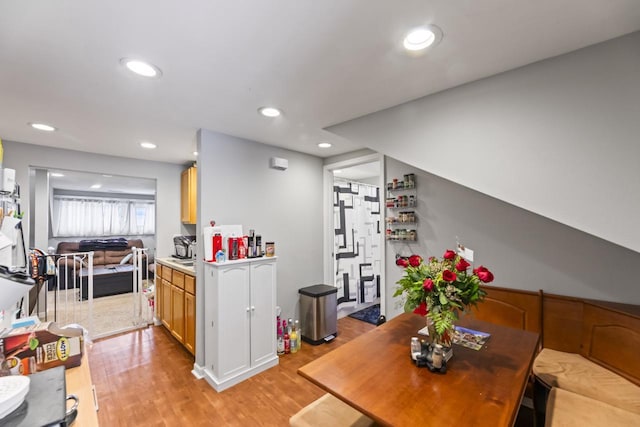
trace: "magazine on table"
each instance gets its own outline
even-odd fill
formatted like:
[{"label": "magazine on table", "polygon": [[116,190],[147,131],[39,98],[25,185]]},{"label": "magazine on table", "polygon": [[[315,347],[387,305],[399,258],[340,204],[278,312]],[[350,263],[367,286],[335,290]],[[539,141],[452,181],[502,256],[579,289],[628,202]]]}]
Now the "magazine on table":
[{"label": "magazine on table", "polygon": [[459,345],[476,350],[480,350],[484,345],[490,337],[489,333],[482,332],[458,326],[455,326],[454,336],[453,339],[453,343]]}]

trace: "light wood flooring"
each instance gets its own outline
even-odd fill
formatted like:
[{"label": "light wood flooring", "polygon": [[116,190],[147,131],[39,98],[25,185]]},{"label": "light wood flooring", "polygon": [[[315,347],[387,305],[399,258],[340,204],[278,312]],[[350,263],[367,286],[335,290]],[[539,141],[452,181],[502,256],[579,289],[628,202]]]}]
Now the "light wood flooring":
[{"label": "light wood flooring", "polygon": [[[97,394],[99,406],[98,416],[101,427],[137,426],[288,426],[288,419],[302,408],[324,394],[322,390],[297,374],[297,368],[332,350],[376,326],[348,317],[338,319],[338,336],[332,343],[315,346],[304,343],[300,352],[281,357],[279,365],[253,377],[219,394],[203,380],[197,380],[191,373],[194,359],[162,326],[156,326],[96,341],[88,351],[93,379]],[[515,427],[528,427],[533,425],[532,411],[522,407]]]},{"label": "light wood flooring", "polygon": [[281,357],[279,365],[218,394],[205,380],[197,380],[191,373],[194,359],[162,326],[156,326],[94,342],[89,352],[93,382],[96,388],[99,407],[98,415],[100,426],[288,426],[288,419],[302,408],[324,394],[322,390],[297,374],[298,368],[355,337],[370,330],[376,326],[347,317],[338,321],[339,336],[331,343],[315,346],[304,343],[300,352]]}]

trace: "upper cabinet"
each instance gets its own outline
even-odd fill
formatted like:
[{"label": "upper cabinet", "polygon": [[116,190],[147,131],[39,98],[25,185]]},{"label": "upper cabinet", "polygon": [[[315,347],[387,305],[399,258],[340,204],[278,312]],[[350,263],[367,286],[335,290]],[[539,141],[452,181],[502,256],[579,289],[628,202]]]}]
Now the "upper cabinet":
[{"label": "upper cabinet", "polygon": [[193,166],[181,172],[181,222],[189,224],[196,224],[196,213],[197,185],[197,166]]}]

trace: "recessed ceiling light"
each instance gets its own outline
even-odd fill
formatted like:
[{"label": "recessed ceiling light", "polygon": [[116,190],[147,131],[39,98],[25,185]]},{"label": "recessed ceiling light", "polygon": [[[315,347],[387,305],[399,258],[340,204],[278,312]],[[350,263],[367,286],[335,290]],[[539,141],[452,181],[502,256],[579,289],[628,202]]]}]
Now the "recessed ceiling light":
[{"label": "recessed ceiling light", "polygon": [[101,188],[101,184],[95,184],[90,187],[90,188],[94,189],[98,189]]},{"label": "recessed ceiling light", "polygon": [[259,113],[266,117],[271,117],[271,118],[280,116],[282,112],[278,109],[273,107],[262,107],[258,109]]},{"label": "recessed ceiling light", "polygon": [[341,174],[342,172],[342,170],[336,169],[338,170],[334,170],[333,173],[336,174]]},{"label": "recessed ceiling light", "polygon": [[146,62],[139,59],[126,58],[122,58],[120,61],[126,68],[135,73],[143,77],[156,78],[160,77],[162,74],[161,70],[156,66],[152,64]]},{"label": "recessed ceiling light", "polygon": [[141,142],[140,145],[142,148],[149,149],[154,149],[157,147],[156,144],[149,142],[148,142],[144,141],[146,142]]},{"label": "recessed ceiling light", "polygon": [[441,40],[442,36],[442,31],[437,27],[433,25],[428,25],[411,30],[404,38],[403,43],[404,48],[409,51],[421,51],[433,45]]},{"label": "recessed ceiling light", "polygon": [[332,144],[325,142],[323,142],[318,144],[318,147],[323,148],[329,148],[333,145]]},{"label": "recessed ceiling light", "polygon": [[64,174],[55,172],[53,172],[49,174],[51,175],[49,176],[54,177],[64,177]]},{"label": "recessed ceiling light", "polygon": [[35,129],[43,131],[51,132],[56,130],[56,128],[50,125],[41,123],[29,123],[29,125]]}]

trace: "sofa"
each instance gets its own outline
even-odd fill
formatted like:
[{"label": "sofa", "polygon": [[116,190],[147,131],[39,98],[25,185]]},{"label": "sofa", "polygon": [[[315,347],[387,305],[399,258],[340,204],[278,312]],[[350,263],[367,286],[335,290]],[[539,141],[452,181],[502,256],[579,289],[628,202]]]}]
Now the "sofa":
[{"label": "sofa", "polygon": [[[57,289],[80,288],[80,298],[87,300],[88,296],[88,253],[93,251],[93,294],[94,298],[131,292],[133,288],[133,274],[134,268],[132,258],[132,247],[145,248],[142,239],[104,239],[84,240],[72,242],[59,242],[56,252],[58,271]],[[143,271],[147,270],[148,260],[146,254],[143,258]]]}]

